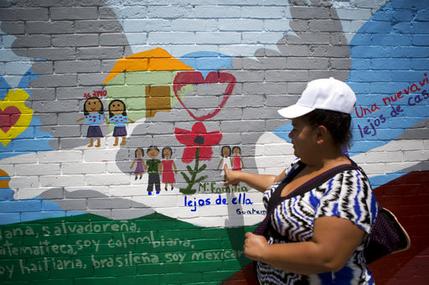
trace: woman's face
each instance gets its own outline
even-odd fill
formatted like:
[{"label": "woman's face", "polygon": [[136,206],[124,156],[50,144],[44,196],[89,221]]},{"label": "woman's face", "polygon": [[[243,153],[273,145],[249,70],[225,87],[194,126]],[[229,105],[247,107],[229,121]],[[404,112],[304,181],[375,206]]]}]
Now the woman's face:
[{"label": "woman's face", "polygon": [[85,109],[89,112],[97,112],[101,110],[102,106],[100,100],[93,98],[95,99],[88,99],[85,103]]},{"label": "woman's face", "polygon": [[136,152],[136,157],[138,158],[142,158],[143,156],[143,154],[142,149],[137,149]]},{"label": "woman's face", "polygon": [[289,134],[289,138],[291,139],[293,145],[294,151],[294,155],[304,160],[306,157],[310,157],[315,150],[316,145],[315,128],[308,124],[308,122],[300,118],[292,119],[292,123],[293,129]]},{"label": "woman's face", "polygon": [[230,150],[226,147],[225,147],[222,149],[222,153],[224,157],[226,157],[230,155]]},{"label": "woman's face", "polygon": [[171,157],[171,153],[170,149],[167,148],[163,150],[163,156],[166,158],[170,158]]},{"label": "woman's face", "polygon": [[122,114],[124,111],[125,107],[123,103],[119,101],[115,101],[111,104],[110,105],[110,112],[114,114],[115,115]]},{"label": "woman's face", "polygon": [[159,151],[154,148],[150,148],[152,149],[148,150],[147,155],[152,158],[156,158],[158,156],[159,152]]}]

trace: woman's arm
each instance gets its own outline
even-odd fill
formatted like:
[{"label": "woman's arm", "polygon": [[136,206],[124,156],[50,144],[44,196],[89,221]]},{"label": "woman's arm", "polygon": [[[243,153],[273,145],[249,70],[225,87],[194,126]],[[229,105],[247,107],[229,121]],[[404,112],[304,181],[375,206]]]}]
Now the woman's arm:
[{"label": "woman's arm", "polygon": [[225,166],[224,168],[225,178],[225,183],[235,185],[241,182],[245,183],[251,187],[261,192],[265,192],[275,181],[280,181],[285,175],[283,170],[278,176],[273,175],[250,173],[242,171],[234,171],[230,169]]},{"label": "woman's arm", "polygon": [[307,242],[276,244],[269,245],[265,237],[246,232],[246,238],[244,248],[245,255],[251,259],[261,261],[271,265],[276,268],[282,269],[286,271],[305,275],[336,271],[342,268],[362,241],[365,235],[364,231],[346,219],[334,217],[322,217],[316,219],[314,227],[314,234],[312,239]]}]

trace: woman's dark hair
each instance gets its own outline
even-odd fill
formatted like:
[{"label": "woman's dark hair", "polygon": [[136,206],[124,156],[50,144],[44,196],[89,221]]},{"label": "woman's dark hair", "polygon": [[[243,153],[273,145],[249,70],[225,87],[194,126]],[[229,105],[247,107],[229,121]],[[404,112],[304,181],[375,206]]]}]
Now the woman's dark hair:
[{"label": "woman's dark hair", "polygon": [[112,104],[117,102],[122,104],[124,107],[124,109],[122,113],[123,116],[127,116],[126,107],[125,103],[121,100],[117,99],[111,101],[108,107],[109,113],[109,118],[113,117],[114,115],[111,111],[111,106]]},{"label": "woman's dark hair", "polygon": [[352,137],[351,128],[351,115],[347,113],[342,113],[342,112],[327,110],[317,109],[301,117],[305,120],[311,125],[315,127],[321,125],[325,126],[330,133],[332,137],[335,144],[339,146],[350,146],[351,141]]},{"label": "woman's dark hair", "polygon": [[163,148],[161,152],[162,159],[163,158],[165,158],[164,151],[166,150],[170,150],[170,154],[172,155],[172,148],[167,146]]},{"label": "woman's dark hair", "polygon": [[135,156],[137,159],[137,152],[140,150],[142,154],[142,158],[144,156],[144,152],[143,148],[139,147],[137,147],[135,151]]},{"label": "woman's dark hair", "polygon": [[235,146],[232,148],[232,152],[234,152],[235,149],[238,149],[240,154],[241,154],[241,148],[239,146]]},{"label": "woman's dark hair", "polygon": [[86,102],[90,100],[94,100],[94,99],[98,101],[99,101],[101,107],[99,111],[98,112],[99,114],[103,114],[104,113],[104,109],[102,101],[97,97],[90,97],[86,99],[84,105],[84,115],[88,115],[89,113],[89,112],[86,108]]},{"label": "woman's dark hair", "polygon": [[159,150],[158,147],[157,147],[153,145],[152,145],[148,147],[147,152],[147,153],[150,152],[152,149],[156,150],[159,154]]}]

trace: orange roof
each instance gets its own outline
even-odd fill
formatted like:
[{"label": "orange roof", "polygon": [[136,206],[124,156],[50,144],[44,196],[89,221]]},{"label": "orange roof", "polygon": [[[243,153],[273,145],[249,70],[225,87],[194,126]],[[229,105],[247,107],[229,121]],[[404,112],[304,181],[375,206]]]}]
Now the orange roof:
[{"label": "orange roof", "polygon": [[4,188],[9,188],[9,184],[10,178],[8,173],[1,169],[0,170],[0,188],[6,189]]},{"label": "orange roof", "polygon": [[106,84],[119,74],[123,72],[136,71],[165,71],[188,70],[193,70],[193,68],[185,64],[180,60],[175,58],[165,50],[161,48],[156,48],[150,50],[138,53],[122,58],[117,61],[104,80],[102,84]]},{"label": "orange roof", "polygon": [[0,170],[0,176],[2,177],[6,177],[4,176],[8,177],[9,175],[7,172],[1,169]]}]

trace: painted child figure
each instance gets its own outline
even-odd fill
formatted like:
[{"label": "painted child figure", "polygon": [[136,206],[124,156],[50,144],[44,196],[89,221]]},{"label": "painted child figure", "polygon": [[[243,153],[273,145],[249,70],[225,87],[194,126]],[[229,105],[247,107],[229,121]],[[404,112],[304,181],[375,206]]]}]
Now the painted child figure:
[{"label": "painted child figure", "polygon": [[145,171],[143,156],[144,158],[144,151],[141,147],[137,147],[135,151],[135,158],[132,163],[130,167],[131,170],[136,164],[136,167],[134,171],[135,176],[135,180],[140,179],[142,179],[142,176]]},{"label": "painted child figure", "polygon": [[113,135],[115,138],[114,146],[117,146],[119,142],[119,138],[122,137],[121,145],[126,145],[126,138],[127,134],[126,125],[129,122],[135,122],[128,118],[126,110],[126,106],[124,102],[120,100],[112,100],[109,105],[108,110],[109,108],[109,123],[113,123],[114,125]]},{"label": "painted child figure", "polygon": [[172,191],[174,189],[175,177],[175,173],[177,173],[177,168],[175,164],[173,159],[171,159],[172,155],[172,149],[169,147],[164,147],[162,150],[162,162],[161,166],[162,178],[162,183],[164,183],[166,192],[168,190],[167,188],[169,184],[170,186]]},{"label": "painted child figure", "polygon": [[244,168],[244,164],[241,158],[241,148],[238,146],[234,146],[232,149],[232,170],[237,170],[239,171],[243,169]]},{"label": "painted child figure", "polygon": [[157,195],[158,194],[160,193],[160,175],[159,175],[161,168],[161,162],[158,158],[159,153],[159,149],[155,146],[150,146],[147,151],[147,155],[151,158],[147,160],[146,161],[146,167],[148,174],[148,185],[147,187],[148,195],[152,195],[153,189],[154,187]]},{"label": "painted child figure", "polygon": [[100,147],[101,143],[101,139],[103,135],[100,125],[104,123],[105,120],[103,102],[97,97],[91,97],[87,98],[84,104],[84,118],[78,119],[77,122],[84,120],[86,125],[88,125],[87,136],[89,138],[89,142],[88,147],[92,147],[94,144],[94,139],[96,139],[95,147]]},{"label": "painted child figure", "polygon": [[218,165],[218,169],[222,170],[221,171],[221,176],[224,177],[224,167],[226,166],[228,169],[232,167],[230,155],[231,155],[231,150],[230,146],[223,146],[221,149],[221,159]]}]

